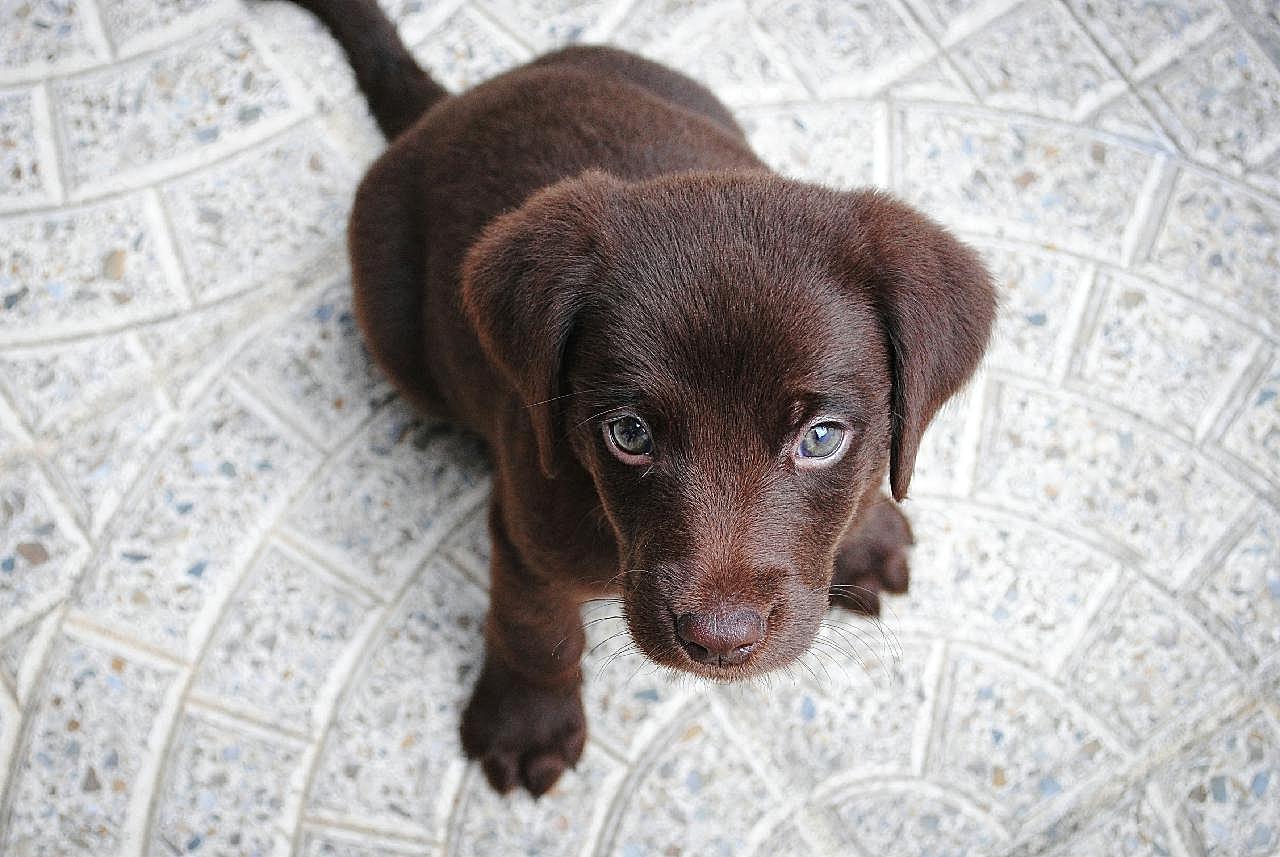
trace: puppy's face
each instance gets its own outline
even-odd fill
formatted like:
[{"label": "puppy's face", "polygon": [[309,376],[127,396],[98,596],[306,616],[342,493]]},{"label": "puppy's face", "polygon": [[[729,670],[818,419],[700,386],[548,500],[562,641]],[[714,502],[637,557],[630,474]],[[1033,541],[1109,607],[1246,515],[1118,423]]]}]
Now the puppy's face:
[{"label": "puppy's face", "polygon": [[590,474],[619,546],[625,612],[632,635],[650,659],[714,678],[734,678],[781,667],[807,649],[825,612],[835,550],[864,496],[878,485],[888,459],[890,377],[882,327],[871,307],[790,250],[744,245],[720,257],[696,243],[664,242],[656,254],[651,231],[644,246],[621,244],[621,255],[597,274],[595,299],[580,312],[566,357],[564,429],[575,457]]},{"label": "puppy's face", "polygon": [[627,620],[635,640],[654,661],[717,678],[736,678],[780,667],[804,652],[825,610],[837,544],[888,471],[895,498],[906,494],[920,435],[938,408],[971,374],[985,347],[995,309],[989,276],[972,252],[914,210],[878,193],[837,193],[759,173],[684,174],[631,184],[589,172],[541,192],[490,226],[470,252],[462,272],[464,307],[486,352],[531,407],[527,409],[543,473],[552,478],[579,467],[589,475],[617,541]]}]

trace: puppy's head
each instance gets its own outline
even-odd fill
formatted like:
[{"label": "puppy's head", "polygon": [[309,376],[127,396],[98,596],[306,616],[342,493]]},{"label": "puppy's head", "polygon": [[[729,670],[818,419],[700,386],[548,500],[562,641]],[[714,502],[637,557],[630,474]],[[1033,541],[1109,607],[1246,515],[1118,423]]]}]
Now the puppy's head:
[{"label": "puppy's head", "polygon": [[783,666],[808,648],[825,610],[836,548],[888,472],[895,498],[905,497],[921,433],[942,403],[969,377],[984,350],[995,309],[990,279],[975,255],[932,221],[877,192],[840,193],[759,173],[687,174],[628,184],[593,171],[545,190],[489,227],[469,255],[463,271],[463,302],[482,343],[527,403],[550,403],[528,409],[542,469],[549,477],[577,467],[589,474],[619,547],[626,617],[635,640],[654,661],[715,678],[736,678]]}]

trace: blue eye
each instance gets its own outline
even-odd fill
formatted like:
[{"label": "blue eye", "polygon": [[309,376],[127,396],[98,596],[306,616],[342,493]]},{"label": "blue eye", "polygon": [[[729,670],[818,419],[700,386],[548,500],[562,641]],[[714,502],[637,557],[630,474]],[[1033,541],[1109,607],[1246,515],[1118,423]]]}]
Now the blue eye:
[{"label": "blue eye", "polygon": [[653,450],[653,442],[647,425],[639,418],[629,414],[607,422],[605,428],[608,438],[614,447],[626,456],[649,456]]},{"label": "blue eye", "polygon": [[845,428],[833,423],[821,423],[811,427],[802,439],[798,448],[798,454],[800,458],[817,459],[829,458],[841,448],[845,433]]}]

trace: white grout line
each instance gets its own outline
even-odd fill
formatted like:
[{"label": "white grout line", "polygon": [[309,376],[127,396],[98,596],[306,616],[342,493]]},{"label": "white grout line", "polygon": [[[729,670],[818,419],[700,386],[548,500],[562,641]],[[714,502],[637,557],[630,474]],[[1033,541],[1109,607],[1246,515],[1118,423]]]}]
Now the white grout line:
[{"label": "white grout line", "polygon": [[1122,239],[1119,266],[1126,269],[1133,268],[1136,263],[1146,260],[1164,221],[1168,205],[1177,176],[1177,171],[1171,159],[1164,155],[1157,155],[1138,192],[1136,202]]}]

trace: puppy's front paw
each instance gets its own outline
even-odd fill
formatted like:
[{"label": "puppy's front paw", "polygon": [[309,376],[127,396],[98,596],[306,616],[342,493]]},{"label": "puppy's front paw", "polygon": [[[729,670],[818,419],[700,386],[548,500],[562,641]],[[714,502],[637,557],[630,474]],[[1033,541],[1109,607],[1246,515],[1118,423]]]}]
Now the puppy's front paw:
[{"label": "puppy's front paw", "polygon": [[847,536],[838,549],[829,600],[830,604],[874,617],[880,613],[880,591],[898,594],[907,592],[910,574],[908,552],[913,540],[910,525],[897,506],[886,498],[869,509],[857,528]]},{"label": "puppy's front paw", "polygon": [[491,787],[504,794],[520,784],[537,798],[547,792],[566,769],[574,767],[582,754],[586,735],[585,718],[578,685],[560,689],[546,689],[529,685],[504,668],[487,661],[462,718],[461,735],[464,750],[469,757],[479,761]]}]

